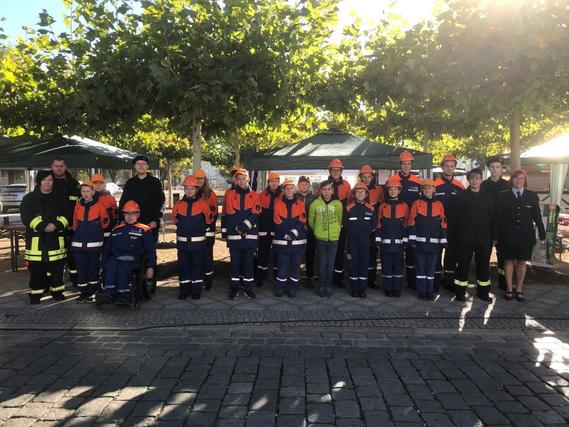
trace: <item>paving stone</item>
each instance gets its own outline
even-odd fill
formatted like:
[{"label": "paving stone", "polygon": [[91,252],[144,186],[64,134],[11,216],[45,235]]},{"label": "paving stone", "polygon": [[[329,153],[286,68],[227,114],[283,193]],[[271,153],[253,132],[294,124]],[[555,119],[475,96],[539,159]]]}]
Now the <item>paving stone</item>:
[{"label": "paving stone", "polygon": [[249,407],[250,411],[275,410],[277,405],[278,399],[278,395],[277,390],[255,390],[251,396]]},{"label": "paving stone", "polygon": [[277,418],[277,427],[306,427],[306,420],[303,415],[282,415]]},{"label": "paving stone", "polygon": [[275,425],[275,414],[271,411],[252,411],[247,414],[246,423],[246,427],[270,427]]},{"label": "paving stone", "polygon": [[398,406],[394,407],[389,407],[389,409],[395,422],[415,422],[420,423],[421,421],[416,409],[413,407],[401,407]]},{"label": "paving stone", "polygon": [[560,424],[565,422],[565,419],[554,410],[548,410],[546,411],[533,411],[532,414],[540,421],[545,424]]},{"label": "paving stone", "polygon": [[509,422],[507,418],[494,407],[474,407],[474,411],[480,418],[485,424],[508,424]]},{"label": "paving stone", "polygon": [[279,399],[278,403],[279,409],[279,414],[305,414],[305,403],[303,398],[297,397],[285,397]]},{"label": "paving stone", "polygon": [[187,420],[187,426],[211,426],[215,425],[216,415],[218,415],[214,412],[192,412],[189,416]]},{"label": "paving stone", "polygon": [[219,413],[219,417],[222,418],[232,418],[243,419],[246,417],[247,411],[247,407],[245,406],[223,406],[220,411]]},{"label": "paving stone", "polygon": [[359,402],[347,400],[334,401],[334,407],[336,416],[340,418],[356,418],[360,417],[360,411],[358,403]]},{"label": "paving stone", "polygon": [[530,414],[508,414],[509,418],[516,427],[542,427],[543,425],[537,418]]},{"label": "paving stone", "polygon": [[335,418],[333,405],[329,404],[319,404],[309,403],[306,410],[307,414],[307,419],[309,423],[333,423]]},{"label": "paving stone", "polygon": [[192,407],[192,412],[216,412],[220,410],[221,404],[221,400],[205,399],[196,399]]},{"label": "paving stone", "polygon": [[446,415],[439,413],[427,413],[422,415],[423,419],[427,427],[454,427],[455,425]]}]

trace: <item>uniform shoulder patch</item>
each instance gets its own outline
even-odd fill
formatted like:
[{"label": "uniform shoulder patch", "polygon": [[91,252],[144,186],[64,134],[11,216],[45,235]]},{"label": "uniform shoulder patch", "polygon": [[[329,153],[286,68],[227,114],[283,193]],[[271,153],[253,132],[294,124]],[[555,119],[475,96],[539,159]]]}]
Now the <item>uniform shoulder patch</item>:
[{"label": "uniform shoulder patch", "polygon": [[150,227],[144,224],[140,223],[135,223],[134,226],[143,230],[144,231],[149,231],[150,229]]}]

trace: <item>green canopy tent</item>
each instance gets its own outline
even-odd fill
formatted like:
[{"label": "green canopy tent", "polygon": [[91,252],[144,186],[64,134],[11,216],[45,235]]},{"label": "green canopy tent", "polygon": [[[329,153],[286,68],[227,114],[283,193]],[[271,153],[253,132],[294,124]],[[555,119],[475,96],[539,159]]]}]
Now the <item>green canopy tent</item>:
[{"label": "green canopy tent", "polygon": [[244,162],[245,167],[252,170],[307,170],[326,169],[330,159],[337,158],[343,161],[345,169],[357,169],[365,164],[369,164],[375,169],[397,169],[399,164],[399,156],[402,151],[407,150],[413,153],[415,159],[413,167],[417,169],[430,169],[432,165],[432,157],[430,153],[421,152],[401,147],[397,147],[371,141],[337,129],[329,129],[293,144],[255,154],[246,158]]},{"label": "green canopy tent", "polygon": [[[102,169],[132,169],[132,161],[138,154],[133,152],[108,145],[90,139],[77,136],[70,137],[58,135],[50,138],[38,138],[26,136],[0,139],[0,168],[22,168],[30,170],[48,168],[54,158],[59,157],[64,159],[69,167],[81,169],[86,168],[91,169],[95,168]],[[159,165],[156,159],[150,158],[150,168],[157,169]]]}]

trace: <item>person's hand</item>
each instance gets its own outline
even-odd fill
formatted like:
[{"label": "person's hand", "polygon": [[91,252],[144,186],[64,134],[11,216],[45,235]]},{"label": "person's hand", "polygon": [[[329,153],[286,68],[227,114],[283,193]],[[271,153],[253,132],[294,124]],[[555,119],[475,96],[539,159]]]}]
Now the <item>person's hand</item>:
[{"label": "person's hand", "polygon": [[152,229],[157,228],[158,225],[156,221],[151,221],[148,225],[149,228]]},{"label": "person's hand", "polygon": [[146,273],[146,277],[148,280],[152,279],[154,273],[154,269],[152,268],[147,268]]},{"label": "person's hand", "polygon": [[44,231],[48,233],[50,233],[56,230],[56,226],[52,223],[50,223],[45,227]]},{"label": "person's hand", "polygon": [[286,239],[284,240],[291,241],[293,240],[291,236],[288,234],[286,234],[284,238]]}]

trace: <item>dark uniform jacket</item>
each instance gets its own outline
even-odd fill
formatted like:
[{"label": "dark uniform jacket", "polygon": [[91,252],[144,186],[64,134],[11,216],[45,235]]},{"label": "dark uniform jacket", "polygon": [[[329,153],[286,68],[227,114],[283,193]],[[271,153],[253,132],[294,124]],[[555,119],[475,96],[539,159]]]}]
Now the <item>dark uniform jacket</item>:
[{"label": "dark uniform jacket", "polygon": [[104,230],[107,228],[110,221],[106,208],[100,201],[94,199],[87,203],[84,199],[80,199],[79,203],[75,205],[72,228],[75,232],[72,238],[71,247],[75,250],[80,250],[90,252],[102,251],[104,242]]},{"label": "dark uniform jacket", "polygon": [[81,197],[81,194],[79,188],[79,182],[75,179],[72,176],[67,170],[64,178],[57,178],[52,174],[54,183],[53,184],[53,192],[59,197],[60,197],[64,206],[64,214],[69,224],[73,222],[74,207]]},{"label": "dark uniform jacket", "polygon": [[139,220],[140,223],[148,225],[152,221],[159,223],[163,215],[162,208],[165,201],[165,197],[162,185],[159,179],[148,174],[144,179],[140,179],[137,175],[131,178],[125,183],[124,189],[119,204],[119,211],[121,211],[125,203],[131,200],[137,202],[141,210]]},{"label": "dark uniform jacket", "polygon": [[224,201],[221,223],[222,231],[222,237],[226,237],[229,248],[242,249],[256,249],[258,240],[258,229],[257,227],[258,217],[261,211],[259,194],[248,187],[244,189],[237,186],[236,188],[227,192]]},{"label": "dark uniform jacket", "polygon": [[[69,223],[65,215],[66,211],[66,205],[63,199],[53,191],[49,194],[45,194],[41,192],[38,185],[33,192],[26,195],[23,199],[20,206],[20,213],[22,222],[26,227],[26,244],[25,259],[29,261],[45,262],[60,260],[66,258],[65,237],[65,233],[69,226]],[[48,234],[44,230],[49,223],[53,223],[56,226],[56,230]]]},{"label": "dark uniform jacket", "polygon": [[258,223],[259,236],[265,236],[274,234],[273,230],[274,226],[273,221],[273,215],[275,202],[278,198],[282,198],[282,191],[279,187],[273,192],[268,186],[260,195],[261,213],[259,214]]},{"label": "dark uniform jacket", "polygon": [[413,203],[409,215],[407,222],[409,243],[416,245],[417,251],[433,253],[440,251],[440,245],[447,245],[447,223],[442,203],[437,200],[421,197]]},{"label": "dark uniform jacket", "polygon": [[[286,254],[304,253],[307,241],[305,229],[305,225],[307,218],[304,203],[295,196],[290,200],[283,196],[277,199],[274,206],[274,213],[273,217],[274,227],[273,250],[275,253]],[[285,239],[288,236],[290,240]]]},{"label": "dark uniform jacket", "polygon": [[109,237],[111,231],[118,223],[118,208],[115,197],[107,191],[103,191],[95,193],[95,197],[105,208],[109,217],[109,223],[107,227],[105,227],[104,234],[105,238]]},{"label": "dark uniform jacket", "polygon": [[148,267],[155,268],[157,259],[156,254],[155,241],[150,228],[144,224],[138,223],[132,224],[122,223],[113,229],[110,237],[104,247],[103,256],[103,263],[112,257],[120,259],[130,257],[132,261],[140,261],[145,254],[148,260]]},{"label": "dark uniform jacket", "polygon": [[353,202],[347,206],[346,231],[349,240],[361,240],[362,243],[369,240],[375,227],[376,218],[374,207],[370,204],[365,202],[363,203],[357,203]]},{"label": "dark uniform jacket", "polygon": [[191,197],[185,196],[175,204],[172,211],[173,222],[177,225],[177,250],[196,251],[205,249],[206,245],[206,233],[208,225],[213,221],[213,217],[210,207],[205,199],[199,196]]},{"label": "dark uniform jacket", "polygon": [[397,198],[395,199],[389,198],[379,206],[377,217],[376,234],[375,242],[381,250],[386,253],[399,253],[403,252],[405,245],[408,241],[408,232],[406,224],[409,212],[409,208],[407,204],[401,201]]},{"label": "dark uniform jacket", "polygon": [[419,199],[420,195],[421,180],[418,176],[410,174],[406,176],[399,171],[397,174],[393,175],[400,183],[402,187],[399,197],[402,201],[406,203],[410,208],[417,199]]},{"label": "dark uniform jacket", "polygon": [[491,244],[494,238],[494,202],[491,194],[483,190],[474,193],[469,187],[466,190],[457,195],[453,204],[449,215],[453,224],[455,233],[457,240],[457,244],[462,246],[471,245]]},{"label": "dark uniform jacket", "polygon": [[493,197],[495,204],[499,193],[505,190],[509,190],[509,182],[502,178],[495,182],[490,179],[492,178],[488,178],[482,182],[481,186],[482,190],[483,190],[491,194]]},{"label": "dark uniform jacket", "polygon": [[538,229],[540,240],[546,239],[546,234],[541,215],[538,196],[535,192],[525,189],[520,198],[516,198],[516,196],[511,189],[499,193],[497,201],[496,218],[495,226],[496,228],[496,238],[498,245],[504,247],[532,246],[536,243],[534,223],[536,224]]}]

